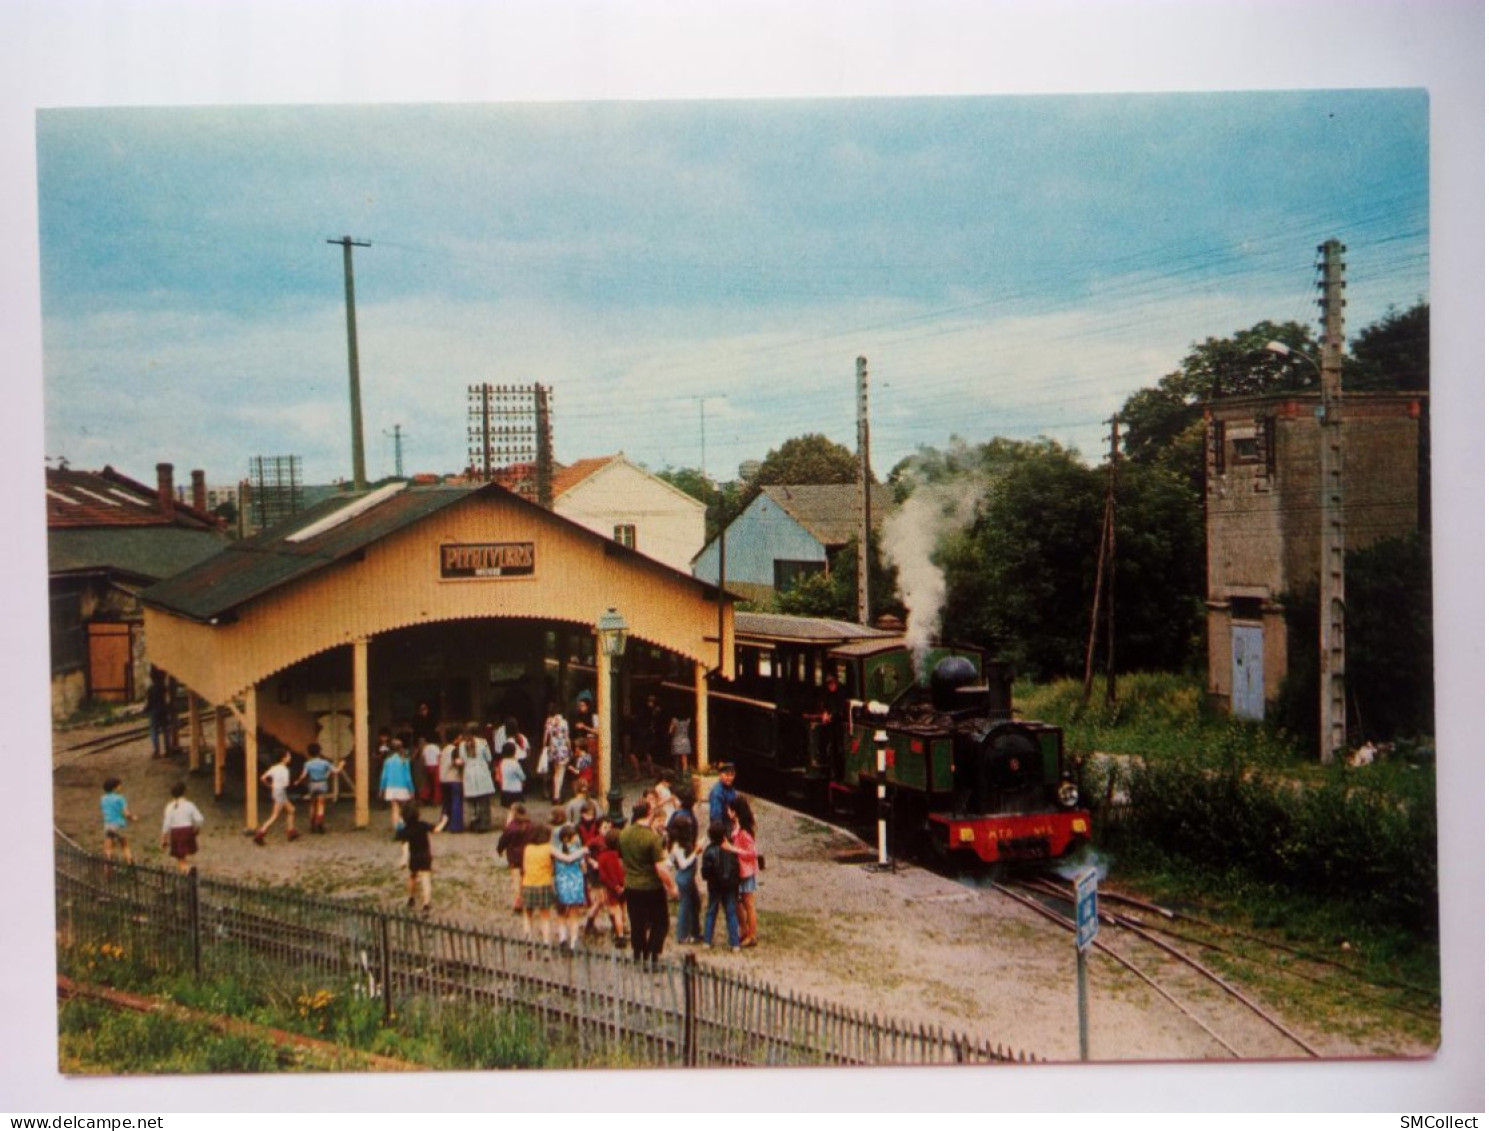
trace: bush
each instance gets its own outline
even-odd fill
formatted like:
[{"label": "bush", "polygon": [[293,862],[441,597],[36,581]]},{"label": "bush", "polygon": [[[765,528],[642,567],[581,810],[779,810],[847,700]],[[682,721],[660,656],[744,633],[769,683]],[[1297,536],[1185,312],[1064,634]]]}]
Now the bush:
[{"label": "bush", "polygon": [[1316,783],[1248,766],[1232,752],[1166,760],[1127,766],[1124,779],[1129,802],[1120,822],[1109,829],[1111,846],[1130,851],[1154,850],[1216,874],[1238,869],[1260,880],[1356,906],[1363,914],[1435,938],[1437,924],[1436,813],[1431,771],[1420,771],[1417,787],[1402,789],[1400,775],[1372,777],[1337,772]]}]

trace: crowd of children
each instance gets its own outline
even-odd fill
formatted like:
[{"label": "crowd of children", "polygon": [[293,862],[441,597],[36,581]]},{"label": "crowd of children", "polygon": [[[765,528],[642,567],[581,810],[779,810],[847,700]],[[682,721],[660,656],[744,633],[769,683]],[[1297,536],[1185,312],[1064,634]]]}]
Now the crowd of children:
[{"label": "crowd of children", "polygon": [[[671,720],[663,727],[652,696],[649,733],[655,736],[642,750],[650,767],[664,749],[676,756],[679,770],[659,777],[624,820],[612,820],[593,797],[592,748],[598,736],[590,700],[581,696],[571,721],[551,704],[535,760],[532,745],[509,716],[495,729],[469,724],[438,728],[425,704],[414,722],[423,729],[378,734],[378,793],[388,804],[392,837],[402,845],[408,875],[407,908],[431,913],[434,834],[491,831],[497,805],[506,812],[495,849],[511,874],[511,906],[523,919],[525,934],[574,949],[608,929],[616,948],[630,945],[638,961],[656,962],[671,927],[679,944],[711,946],[721,909],[731,951],[757,945],[755,896],[762,860],[756,848],[754,815],[748,801],[733,788],[733,768],[724,764],[708,797],[706,823],[700,826],[694,780],[685,768],[689,760],[689,720]],[[325,801],[343,762],[333,762],[312,742],[298,777],[292,777],[293,753],[287,750],[259,778],[272,800],[268,819],[249,833],[260,847],[282,817],[288,841],[299,838],[292,789],[305,786],[312,834],[326,832]],[[161,844],[183,873],[189,870],[204,819],[181,783],[174,787],[161,828]],[[117,778],[109,778],[100,802],[106,858],[133,862],[127,827],[134,819]],[[552,807],[547,822],[531,818],[525,797],[535,787]],[[437,823],[425,820],[423,805],[438,807]],[[675,920],[668,912],[668,898],[676,901]]]}]

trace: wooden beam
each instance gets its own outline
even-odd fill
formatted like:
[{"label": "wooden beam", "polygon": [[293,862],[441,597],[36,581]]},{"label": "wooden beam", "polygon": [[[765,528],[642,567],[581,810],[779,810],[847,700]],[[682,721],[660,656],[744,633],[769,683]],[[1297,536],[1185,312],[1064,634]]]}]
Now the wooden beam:
[{"label": "wooden beam", "polygon": [[695,706],[694,710],[696,741],[695,755],[698,773],[707,773],[711,763],[709,746],[707,668],[702,662],[694,662]]},{"label": "wooden beam", "polygon": [[258,829],[258,789],[259,785],[257,769],[258,761],[257,712],[258,689],[256,685],[251,685],[244,691],[244,709],[239,716],[244,732],[244,786],[245,790],[244,811],[245,828],[253,830]]},{"label": "wooden beam", "polygon": [[369,643],[367,637],[360,637],[353,641],[353,724],[354,756],[354,823],[356,828],[366,828],[370,820],[370,744],[369,723],[370,707],[369,684]]}]

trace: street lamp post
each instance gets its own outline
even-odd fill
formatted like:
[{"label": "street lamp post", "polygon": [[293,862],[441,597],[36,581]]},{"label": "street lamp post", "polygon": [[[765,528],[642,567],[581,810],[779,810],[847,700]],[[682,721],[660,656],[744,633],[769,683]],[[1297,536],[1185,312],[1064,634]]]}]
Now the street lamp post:
[{"label": "street lamp post", "polygon": [[600,787],[607,790],[605,795],[609,805],[608,818],[617,825],[624,819],[623,796],[615,774],[615,743],[620,734],[621,715],[618,691],[618,665],[625,652],[628,630],[624,617],[611,607],[597,619],[596,632],[602,654],[606,659],[608,718],[603,720],[607,732],[602,737],[600,767]]}]

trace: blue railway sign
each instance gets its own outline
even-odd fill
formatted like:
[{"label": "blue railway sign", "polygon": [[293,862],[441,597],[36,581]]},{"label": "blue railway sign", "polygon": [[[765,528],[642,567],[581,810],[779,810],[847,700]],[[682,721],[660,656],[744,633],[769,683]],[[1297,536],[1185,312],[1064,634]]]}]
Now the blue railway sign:
[{"label": "blue railway sign", "polygon": [[1098,874],[1095,869],[1088,869],[1075,877],[1076,898],[1076,946],[1083,952],[1095,941],[1099,927],[1097,904]]}]

